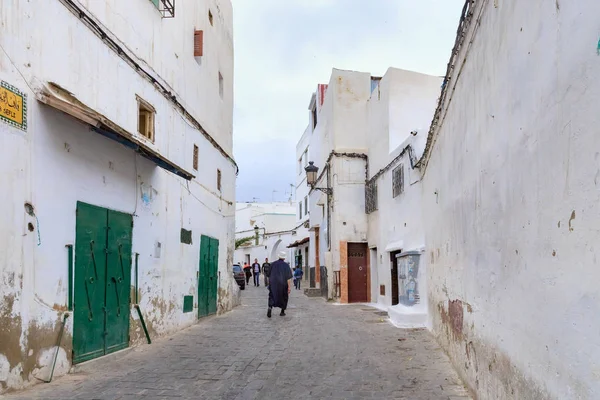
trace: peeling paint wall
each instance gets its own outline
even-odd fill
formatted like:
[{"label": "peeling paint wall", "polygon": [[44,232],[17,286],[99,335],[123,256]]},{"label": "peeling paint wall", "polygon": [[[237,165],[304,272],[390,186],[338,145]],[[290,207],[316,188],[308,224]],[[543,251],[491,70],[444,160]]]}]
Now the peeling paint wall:
[{"label": "peeling paint wall", "polygon": [[501,1],[494,2],[476,1],[472,10],[474,21],[464,35],[466,41],[457,58],[448,89],[451,96],[435,131],[433,146],[423,178],[423,212],[429,268],[429,301],[434,333],[451,358],[455,367],[480,399],[600,399],[598,319],[600,314],[598,261],[600,184],[600,114],[596,111],[600,96],[600,58],[596,52],[600,22],[588,16],[600,15],[600,2],[595,0],[569,1]]},{"label": "peeling paint wall", "polygon": [[[239,293],[232,277],[234,230],[235,167],[203,135],[182,118],[169,101],[86,28],[61,2],[6,0],[0,5],[1,43],[6,52],[0,52],[0,78],[27,94],[27,131],[0,122],[0,244],[0,392],[19,389],[48,377],[68,296],[68,263],[66,245],[75,242],[76,202],[81,201],[134,215],[133,252],[139,254],[138,298],[140,306],[152,336],[167,335],[197,322],[197,277],[201,234],[219,239],[218,314],[227,311],[239,303]],[[178,98],[227,151],[231,152],[233,51],[231,36],[232,13],[229,1],[179,1],[175,20],[163,20],[150,1],[123,2],[114,0],[103,2],[85,1],[89,12],[139,57],[140,64],[167,81]],[[120,144],[90,131],[89,126],[36,101],[34,90],[43,81],[53,81],[64,87],[85,103],[132,132],[137,131],[137,94],[152,104],[156,111],[156,148],[166,157],[192,171],[192,145],[197,144],[201,156],[196,178],[188,182],[164,170]],[[58,354],[55,376],[67,373],[71,363],[73,320],[68,318]],[[203,60],[193,59],[193,28],[207,30]],[[132,311],[130,323],[131,345],[145,342],[137,314]],[[183,314],[183,295],[194,295],[194,311]],[[180,242],[180,229],[192,230],[192,245]],[[219,98],[218,71],[225,77],[224,99]],[[217,168],[222,171],[222,191],[216,188]],[[215,27],[208,24],[208,7],[215,16]],[[136,294],[134,269],[132,264],[132,303]],[[26,213],[25,202],[33,204],[34,214]]]}]

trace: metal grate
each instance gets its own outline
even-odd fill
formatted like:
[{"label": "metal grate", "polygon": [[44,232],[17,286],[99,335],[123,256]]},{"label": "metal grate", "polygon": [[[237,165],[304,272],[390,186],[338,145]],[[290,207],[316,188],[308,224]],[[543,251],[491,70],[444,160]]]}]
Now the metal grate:
[{"label": "metal grate", "polygon": [[175,0],[160,0],[161,5],[160,3],[159,9],[164,19],[165,18],[174,18],[175,14]]},{"label": "metal grate", "polygon": [[392,182],[393,196],[394,198],[398,196],[404,192],[404,166],[402,163],[392,170]]},{"label": "metal grate", "polygon": [[369,214],[377,210],[377,182],[375,180],[368,182],[365,186],[365,213]]}]

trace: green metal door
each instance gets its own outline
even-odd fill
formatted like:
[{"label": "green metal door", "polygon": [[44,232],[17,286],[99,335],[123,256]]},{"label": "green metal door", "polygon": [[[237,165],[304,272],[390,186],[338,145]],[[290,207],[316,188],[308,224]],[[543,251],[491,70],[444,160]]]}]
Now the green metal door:
[{"label": "green metal door", "polygon": [[84,203],[77,202],[75,254],[73,362],[78,363],[89,360],[126,347],[129,341],[129,306],[130,300],[132,216]]},{"label": "green metal door", "polygon": [[217,309],[218,266],[218,248],[219,244],[218,240],[202,235],[200,245],[200,259],[198,285],[198,316],[202,317],[216,313]]}]

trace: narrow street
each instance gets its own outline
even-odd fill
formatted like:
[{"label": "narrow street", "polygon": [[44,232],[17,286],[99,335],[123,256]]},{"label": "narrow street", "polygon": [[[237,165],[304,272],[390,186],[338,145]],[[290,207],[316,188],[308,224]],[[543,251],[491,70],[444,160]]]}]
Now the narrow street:
[{"label": "narrow street", "polygon": [[39,384],[28,390],[6,397],[10,399],[173,399],[314,399],[329,398],[352,399],[470,399],[452,368],[447,358],[426,330],[401,330],[390,325],[379,310],[361,305],[335,305],[318,298],[308,298],[293,289],[287,316],[281,318],[277,310],[270,321],[266,316],[266,288],[250,286],[242,293],[243,305],[224,315],[210,318],[170,337],[155,340],[152,345],[137,347],[120,357],[111,356],[92,362],[85,370],[59,379],[49,384]]}]

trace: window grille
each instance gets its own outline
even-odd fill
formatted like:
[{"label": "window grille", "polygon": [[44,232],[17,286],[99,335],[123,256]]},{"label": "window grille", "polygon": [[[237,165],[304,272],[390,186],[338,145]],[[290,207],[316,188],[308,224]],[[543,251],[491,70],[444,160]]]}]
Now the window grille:
[{"label": "window grille", "polygon": [[398,196],[404,192],[404,167],[402,163],[392,170],[392,182],[393,196],[394,198]]},{"label": "window grille", "polygon": [[376,180],[368,182],[365,186],[365,213],[369,214],[377,210],[377,184]]}]

